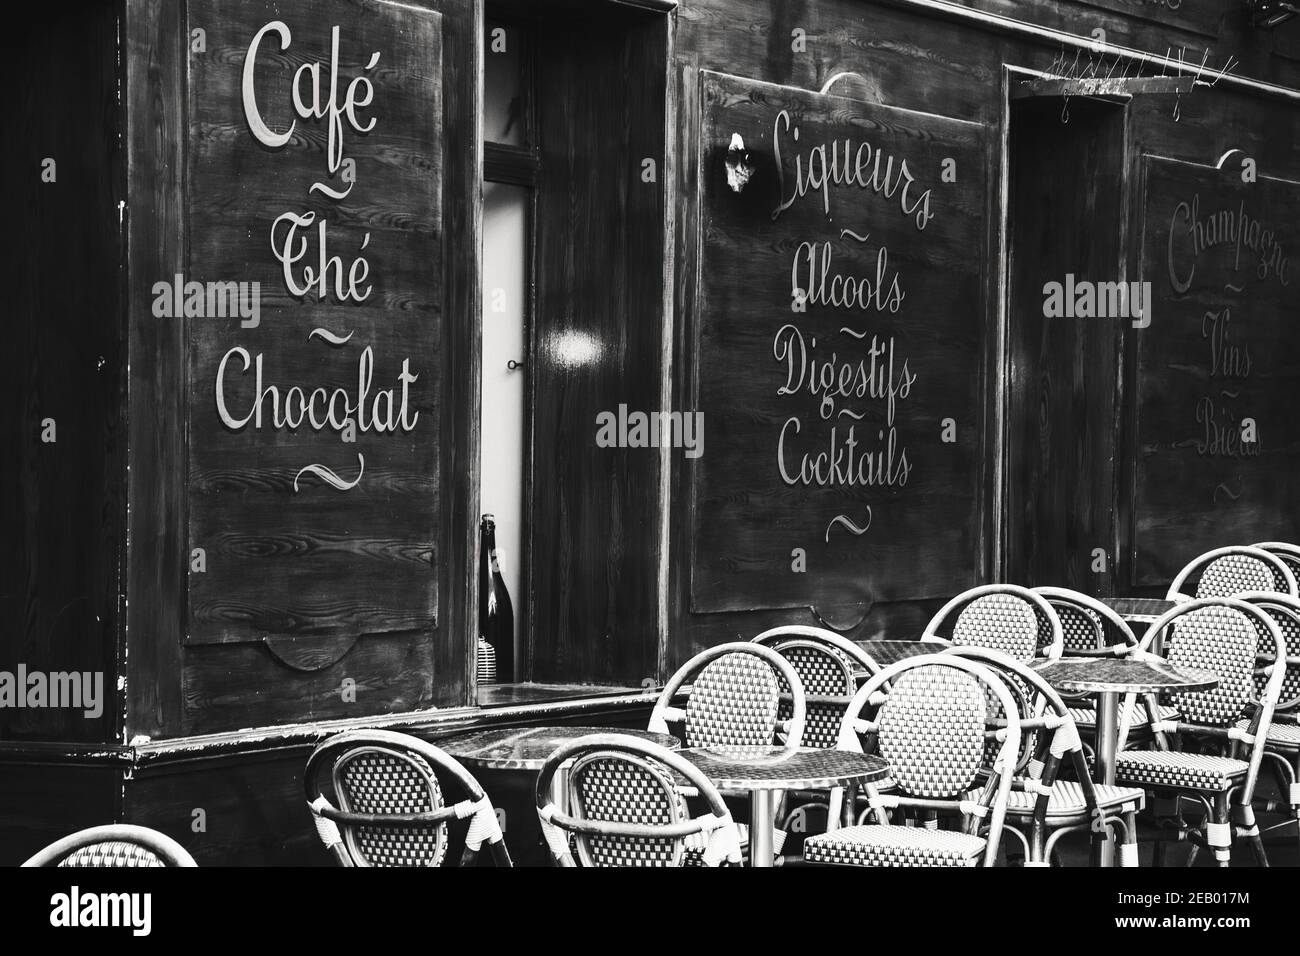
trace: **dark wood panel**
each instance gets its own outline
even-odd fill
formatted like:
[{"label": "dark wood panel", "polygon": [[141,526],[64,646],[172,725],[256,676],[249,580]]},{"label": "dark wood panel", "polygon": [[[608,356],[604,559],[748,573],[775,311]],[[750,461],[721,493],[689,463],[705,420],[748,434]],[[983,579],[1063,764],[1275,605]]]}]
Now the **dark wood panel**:
[{"label": "dark wood panel", "polygon": [[1122,22],[1121,18],[1149,22],[1165,29],[1183,30],[1217,39],[1229,18],[1240,17],[1240,11],[1232,9],[1220,0],[1073,0],[1061,6],[1075,5],[1117,15],[1112,18],[1097,18],[1096,22],[1103,30],[1108,25]]},{"label": "dark wood panel", "polygon": [[180,5],[159,0],[129,0],[124,24],[128,169],[128,313],[130,324],[130,373],[129,522],[127,574],[127,633],[130,640],[127,737],[179,734],[181,645],[184,626],[187,555],[185,541],[185,345],[180,322],[152,321],[153,283],[183,270],[183,74]]},{"label": "dark wood panel", "polygon": [[[1241,161],[1228,160],[1223,169],[1150,157],[1144,163],[1143,279],[1151,282],[1154,298],[1151,326],[1138,334],[1134,500],[1135,584],[1162,583],[1195,555],[1218,546],[1262,540],[1293,540],[1300,536],[1300,515],[1293,506],[1300,489],[1300,422],[1292,412],[1290,397],[1300,389],[1300,331],[1294,322],[1300,242],[1300,183],[1261,175],[1255,183],[1243,183]],[[1253,421],[1256,442],[1249,442],[1247,418]]]},{"label": "dark wood panel", "polygon": [[[667,67],[667,20],[661,15],[630,12],[603,18],[600,43],[564,24],[540,28],[537,40],[538,113],[543,173],[537,202],[535,350],[531,383],[533,398],[529,611],[533,634],[528,677],[547,682],[640,683],[656,674],[658,619],[659,448],[598,448],[596,441],[597,414],[621,406],[648,411],[662,408],[664,309],[664,79]],[[654,160],[655,180],[642,179],[643,159]]]},{"label": "dark wood panel", "polygon": [[[717,611],[924,598],[957,591],[976,580],[984,541],[978,534],[980,503],[981,382],[986,321],[971,305],[982,300],[986,197],[984,130],[981,126],[708,73],[703,78],[704,110],[698,396],[707,438],[702,456],[694,462],[692,610]],[[756,172],[739,196],[728,187],[724,165],[732,136],[741,135]],[[806,574],[791,568],[795,547],[807,553]],[[851,278],[857,290],[836,300],[843,278]],[[943,441],[943,421],[954,420],[953,442]],[[954,182],[943,182],[944,164],[950,162]]]},{"label": "dark wood panel", "polygon": [[40,849],[60,838],[83,828],[116,822],[120,811],[123,769],[110,763],[67,765],[9,762],[0,757],[0,855],[0,867],[16,867]]},{"label": "dark wood panel", "polygon": [[[1115,556],[1114,493],[1118,403],[1119,346],[1123,333],[1123,318],[1045,317],[1043,289],[1049,282],[1065,283],[1069,274],[1085,282],[1118,282],[1124,277],[1125,195],[1124,109],[1112,103],[1072,99],[1066,123],[1062,119],[1064,103],[1052,99],[1016,105],[1011,114],[1010,149],[1011,312],[1010,321],[1006,519],[1006,579],[1029,586],[1068,586],[1090,593],[1112,593]],[[1103,549],[1105,562],[1095,566],[1094,549]]]},{"label": "dark wood panel", "polygon": [[[277,295],[262,300],[259,326],[214,317],[189,319],[189,474],[189,545],[209,550],[206,571],[189,575],[189,643],[218,643],[286,636],[335,636],[434,629],[437,603],[439,426],[442,198],[441,24],[439,14],[377,0],[301,5],[291,13],[269,3],[246,4],[235,14],[195,0],[188,7],[189,22],[205,26],[208,50],[188,56],[188,281],[255,282]],[[394,312],[369,299],[377,288],[405,297],[408,308]],[[231,532],[242,537],[236,554],[227,546]],[[320,401],[308,415],[303,392]],[[344,419],[352,421],[354,441],[347,441]],[[338,257],[326,282],[326,257]],[[223,479],[215,488],[208,476],[219,469]],[[280,16],[284,33],[266,27]]]},{"label": "dark wood panel", "polygon": [[119,204],[124,197],[114,3],[75,2],[29,11],[4,32],[3,53],[18,80],[3,119],[3,172],[8,220],[2,241],[6,339],[0,354],[0,546],[0,671],[96,673],[103,689],[98,717],[88,718],[80,707],[0,708],[0,739],[106,741],[117,735],[119,709],[113,705],[119,616],[119,571],[125,515],[123,407],[126,357],[120,266],[123,257]]}]

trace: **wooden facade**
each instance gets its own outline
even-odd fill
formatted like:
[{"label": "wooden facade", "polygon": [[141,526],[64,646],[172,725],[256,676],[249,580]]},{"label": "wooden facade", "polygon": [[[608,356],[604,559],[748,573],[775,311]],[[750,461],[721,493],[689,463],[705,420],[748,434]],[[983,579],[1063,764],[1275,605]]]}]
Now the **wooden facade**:
[{"label": "wooden facade", "polygon": [[[784,623],[826,623],[856,639],[914,637],[946,597],[985,581],[1067,585],[1092,594],[1158,594],[1185,561],[1214,545],[1300,539],[1300,428],[1287,400],[1300,382],[1300,23],[1257,31],[1242,5],[1211,0],[564,0],[486,5],[476,0],[107,0],[59,4],[4,41],[24,86],[6,121],[5,182],[15,184],[5,261],[12,330],[4,356],[5,458],[0,470],[0,668],[104,674],[102,713],[0,706],[0,865],[84,824],[143,822],[178,838],[201,863],[325,863],[302,803],[300,773],[312,745],[330,732],[358,724],[406,729],[432,739],[487,723],[644,723],[652,689],[697,650]],[[473,665],[477,599],[483,40],[486,15],[527,22],[536,40],[535,122],[542,133],[532,257],[537,312],[548,324],[527,357],[534,442],[527,480],[527,681],[607,690],[479,695]],[[703,414],[703,450],[597,447],[595,416],[618,407]],[[1151,283],[1144,317],[1045,317],[1044,284],[1071,281]],[[185,282],[259,282],[259,315],[186,315]],[[592,362],[565,359],[565,335],[599,343]],[[727,181],[729,159],[750,173],[740,190]]]}]

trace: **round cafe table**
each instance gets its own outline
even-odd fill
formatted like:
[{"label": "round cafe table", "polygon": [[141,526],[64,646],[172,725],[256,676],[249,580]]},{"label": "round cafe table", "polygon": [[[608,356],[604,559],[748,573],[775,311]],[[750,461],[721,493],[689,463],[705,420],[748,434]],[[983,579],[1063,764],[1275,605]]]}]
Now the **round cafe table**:
[{"label": "round cafe table", "polygon": [[[1035,668],[1047,683],[1059,692],[1096,694],[1097,704],[1094,779],[1099,784],[1114,785],[1119,722],[1118,717],[1121,697],[1131,694],[1153,693],[1172,690],[1189,691],[1207,690],[1218,686],[1219,676],[1210,671],[1175,666],[1160,658],[1144,656],[1113,658],[1065,658],[1036,664]],[[1112,865],[1113,845],[1108,834],[1098,848],[1097,864],[1105,866]]]},{"label": "round cafe table", "polygon": [[843,751],[809,748],[748,747],[735,749],[693,748],[681,750],[680,755],[698,768],[722,791],[748,791],[750,796],[749,854],[751,867],[772,867],[774,863],[775,798],[778,793],[791,790],[827,790],[852,784],[876,782],[888,774],[888,763],[881,757]]},{"label": "round cafe table", "polygon": [[1177,606],[1176,602],[1164,599],[1123,597],[1104,597],[1099,599],[1104,604],[1112,609],[1126,622],[1150,624],[1158,620],[1160,616]]},{"label": "round cafe table", "polygon": [[883,668],[908,658],[928,654],[942,653],[949,645],[943,643],[908,640],[868,640],[855,643]]},{"label": "round cafe table", "polygon": [[676,750],[681,744],[674,736],[633,729],[576,726],[543,726],[539,727],[496,728],[471,732],[435,741],[436,745],[471,769],[540,771],[547,758],[563,744],[583,736],[616,733],[630,736]]}]

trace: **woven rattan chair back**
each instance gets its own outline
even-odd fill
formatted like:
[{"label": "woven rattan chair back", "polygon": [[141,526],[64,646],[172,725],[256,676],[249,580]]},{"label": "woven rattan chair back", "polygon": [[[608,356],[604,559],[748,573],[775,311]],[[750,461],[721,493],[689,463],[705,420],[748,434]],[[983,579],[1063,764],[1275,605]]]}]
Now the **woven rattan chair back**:
[{"label": "woven rattan chair back", "polygon": [[[736,642],[716,646],[693,657],[669,679],[652,711],[648,727],[652,732],[671,733],[670,722],[682,725],[681,738],[688,747],[769,747],[781,744],[791,747],[800,746],[806,723],[806,700],[802,681],[788,660],[767,646],[750,642]],[[791,700],[791,718],[782,721],[778,713],[783,686]],[[677,693],[685,693],[690,686],[684,709],[672,705]]]},{"label": "woven rattan chair back", "polygon": [[1291,571],[1293,576],[1300,582],[1300,545],[1282,542],[1262,542],[1253,546],[1270,553],[1279,558]]},{"label": "woven rattan chair back", "polygon": [[1225,727],[1240,717],[1254,696],[1253,674],[1258,637],[1250,620],[1231,608],[1208,607],[1185,615],[1179,620],[1177,630],[1166,638],[1166,657],[1173,665],[1212,671],[1219,676],[1219,684],[1211,690],[1171,693],[1168,698],[1188,722]]},{"label": "woven rattan chair back", "polygon": [[[1167,593],[1169,600],[1185,601],[1191,598],[1230,597],[1249,592],[1273,592],[1297,596],[1297,583],[1295,575],[1282,559],[1266,550],[1252,546],[1231,546],[1212,550],[1200,555],[1187,564],[1176,576]],[[1194,590],[1189,590],[1195,580]]]},{"label": "woven rattan chair back", "polygon": [[[789,662],[802,681],[807,703],[807,717],[802,746],[825,749],[834,748],[846,708],[861,679],[878,672],[880,668],[872,658],[857,645],[838,634],[821,628],[801,625],[786,625],[759,634],[753,641],[771,647]],[[784,675],[776,674],[780,692],[778,720],[787,721],[793,717],[793,699]]]},{"label": "woven rattan chair back", "polygon": [[1063,648],[1063,630],[1061,622],[1052,606],[1034,591],[1016,585],[996,584],[977,587],[955,597],[937,612],[926,627],[922,640],[947,640],[956,645],[986,647],[1025,661],[1038,657],[1059,658]]},{"label": "woven rattan chair back", "polygon": [[[452,821],[469,820],[461,866],[471,863],[485,843],[496,865],[511,866],[492,804],[475,778],[451,756],[435,746],[417,738],[395,732],[357,730],[336,735],[319,745],[310,757],[303,777],[307,801],[323,843],[342,866],[423,867],[447,865],[450,842],[449,825]],[[445,787],[450,785],[461,799],[452,805],[445,799]],[[335,805],[320,785],[328,773]]]},{"label": "woven rattan chair back", "polygon": [[[342,755],[333,769],[333,782],[341,810],[367,815],[432,814],[444,806],[441,789],[433,770],[420,755],[382,747],[357,747]],[[441,866],[447,850],[447,821],[427,826],[360,826],[345,828],[344,837],[349,851],[358,865],[380,867]]]},{"label": "woven rattan chair back", "polygon": [[[1238,596],[1243,600],[1260,607],[1277,625],[1283,636],[1287,656],[1279,699],[1276,706],[1276,711],[1289,711],[1300,708],[1300,601],[1283,595],[1263,593],[1249,593]],[[1264,628],[1258,627],[1257,665],[1274,663],[1276,651],[1270,633]],[[1254,678],[1256,700],[1260,699],[1266,690],[1268,677],[1263,668],[1257,666]]]},{"label": "woven rattan chair back", "polygon": [[[570,772],[570,800],[576,816],[595,821],[665,828],[687,820],[687,809],[666,769],[645,757],[611,751],[593,751],[575,762]],[[580,861],[585,866],[679,866],[685,852],[685,839],[661,836],[644,838],[611,834],[583,834],[576,838]]]},{"label": "woven rattan chair back", "polygon": [[969,789],[977,778],[984,761],[984,735],[987,707],[981,683],[970,674],[941,667],[911,669],[896,680],[878,714],[878,751],[890,764],[893,779],[904,793],[921,798],[952,799]]},{"label": "woven rattan chair back", "polygon": [[173,839],[155,830],[135,825],[115,824],[88,828],[64,837],[44,848],[21,865],[27,867],[111,868],[193,867],[197,865],[189,853]]},{"label": "woven rattan chair back", "polygon": [[[887,798],[872,797],[898,807],[917,806],[932,810],[949,809],[988,820],[984,865],[991,865],[996,858],[1012,777],[1020,754],[1021,732],[1018,707],[1003,681],[982,664],[960,656],[944,653],[907,658],[881,670],[856,691],[841,727],[837,748],[852,751],[872,750],[888,761],[895,789]],[[988,713],[986,690],[993,692],[1007,718],[1004,726],[993,732],[1001,746],[991,766],[986,760],[985,748]],[[981,778],[985,780],[975,808],[962,797]],[[832,795],[832,820],[840,811],[841,794]]]},{"label": "woven rattan chair back", "polygon": [[[534,796],[544,836],[557,862],[564,866],[629,867],[670,867],[687,865],[689,848],[699,849],[689,859],[709,865],[741,861],[738,833],[720,794],[701,772],[678,755],[654,743],[618,734],[596,734],[569,742],[549,757],[538,777]],[[693,818],[681,793],[681,784],[694,789],[707,812]],[[554,802],[554,778],[567,765],[568,769],[562,808]]]}]

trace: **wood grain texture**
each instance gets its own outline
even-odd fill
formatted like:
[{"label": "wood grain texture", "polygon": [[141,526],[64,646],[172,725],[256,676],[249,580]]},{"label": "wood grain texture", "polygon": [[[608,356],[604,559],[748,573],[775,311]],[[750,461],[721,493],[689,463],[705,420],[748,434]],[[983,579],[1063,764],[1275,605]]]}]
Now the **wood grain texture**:
[{"label": "wood grain texture", "polygon": [[123,24],[128,165],[128,299],[130,362],[127,594],[128,693],[126,738],[180,733],[180,675],[185,606],[185,440],[184,342],[180,323],[151,320],[152,283],[181,270],[183,251],[182,200],[183,161],[182,74],[179,5],[153,0],[128,0]]},{"label": "wood grain texture", "polygon": [[[12,674],[20,663],[31,672],[99,672],[109,695],[116,677],[116,648],[122,622],[119,612],[119,568],[125,511],[123,401],[125,382],[125,328],[121,305],[121,242],[117,204],[123,197],[123,161],[119,139],[114,6],[81,2],[33,12],[6,32],[2,50],[20,80],[5,115],[3,172],[9,217],[0,258],[6,296],[4,349],[0,350],[0,615],[0,671]],[[120,719],[110,698],[97,719],[74,708],[0,709],[0,739],[105,741],[113,739]],[[54,161],[54,182],[44,181],[46,159]]]},{"label": "wood grain texture", "polygon": [[[471,0],[448,0],[427,13],[373,1],[328,6],[334,17],[304,16],[319,5],[283,12],[295,31],[290,53],[328,57],[330,24],[340,22],[345,76],[351,21],[382,32],[385,10],[438,29],[410,32],[396,45],[407,59],[432,56],[432,71],[392,68],[393,47],[382,50],[374,105],[381,122],[370,135],[345,139],[345,155],[358,158],[357,186],[330,225],[334,253],[351,257],[366,223],[376,223],[369,248],[375,292],[364,305],[328,303],[312,311],[319,324],[376,339],[375,388],[394,383],[405,354],[422,378],[411,388],[421,412],[414,438],[360,432],[357,446],[326,436],[324,450],[353,450],[371,441],[365,481],[353,492],[351,512],[339,502],[348,494],[317,485],[295,497],[287,445],[322,443],[307,426],[283,444],[233,441],[216,416],[211,381],[202,389],[187,371],[185,322],[152,318],[152,282],[218,264],[216,278],[255,280],[273,259],[265,230],[279,212],[313,207],[307,187],[326,173],[318,138],[305,135],[286,150],[302,176],[297,200],[271,155],[253,163],[241,153],[239,182],[226,192],[202,188],[203,174],[188,192],[190,220],[211,222],[223,244],[188,228],[182,205],[183,145],[190,134],[196,156],[238,152],[229,130],[188,111],[182,79],[185,25],[174,13],[134,0],[127,19],[132,208],[149,211],[132,218],[132,350],[145,359],[133,363],[132,501],[130,733],[160,737],[358,712],[375,713],[466,702],[473,531],[464,517],[476,483],[464,463],[476,460],[471,350],[477,346],[479,216],[476,87],[479,33]],[[318,340],[308,341],[304,307],[266,283],[261,327],[243,330],[235,320],[189,319],[195,357],[218,348],[220,334],[264,357],[265,384],[356,384],[356,355],[347,372]],[[187,520],[209,539],[209,570],[225,565],[222,585],[186,602]],[[217,18],[204,18],[214,70],[238,72],[238,44]],[[213,423],[186,467],[186,418],[190,411]],[[276,126],[288,102],[284,88],[261,107]],[[344,707],[338,692],[345,677],[358,682],[357,703]],[[240,243],[250,261],[241,267],[230,222],[247,216]],[[316,634],[332,656],[350,648],[333,663],[302,644]],[[242,121],[242,108],[227,83],[225,117]],[[272,632],[277,653],[239,643]],[[328,583],[288,569],[315,565]],[[395,115],[402,124],[385,140],[383,121]],[[443,136],[471,146],[446,154]],[[183,646],[187,634],[222,644]],[[297,519],[279,504],[296,497]],[[213,507],[187,510],[190,496]],[[440,61],[434,35],[449,45]],[[416,104],[415,88],[434,92]]]},{"label": "wood grain texture", "polygon": [[[528,677],[540,681],[638,684],[656,674],[658,637],[659,450],[655,448],[605,448],[596,446],[597,414],[623,405],[645,411],[661,409],[665,189],[662,178],[665,121],[666,21],[660,14],[622,12],[603,17],[600,43],[564,24],[537,26],[538,119],[543,171],[537,202],[537,276],[533,388],[532,497],[529,514],[531,648]],[[643,160],[650,158],[658,171],[652,182],[642,181]]]},{"label": "wood grain texture", "polygon": [[[1229,543],[1262,540],[1292,540],[1300,535],[1300,515],[1294,505],[1300,486],[1300,426],[1289,401],[1300,389],[1300,331],[1295,322],[1300,256],[1300,182],[1261,176],[1256,183],[1243,183],[1240,160],[1225,163],[1224,169],[1148,157],[1144,164],[1143,279],[1153,284],[1154,300],[1151,328],[1138,331],[1134,513],[1135,584],[1162,583],[1198,553]],[[1247,419],[1253,420],[1258,441],[1246,443]]]},{"label": "wood grain texture", "polygon": [[[1029,586],[1050,585],[1072,587],[1088,593],[1113,593],[1114,531],[1113,512],[1118,405],[1116,386],[1122,318],[1045,318],[1043,286],[1072,274],[1084,281],[1113,282],[1123,277],[1125,111],[1115,104],[1071,98],[1067,122],[1061,121],[1065,104],[1059,99],[1015,106],[1011,114],[1011,282],[1009,416],[1006,555],[1007,580]],[[1105,571],[1094,571],[1094,550],[1105,551]]]},{"label": "wood grain texture", "polygon": [[[958,590],[974,582],[981,560],[979,443],[984,428],[979,414],[986,325],[967,310],[983,293],[982,253],[986,234],[985,130],[977,125],[708,73],[703,79],[702,220],[698,395],[708,441],[695,470],[691,607],[698,612],[926,598]],[[733,134],[741,134],[757,172],[739,197],[726,184],[724,159]],[[832,147],[842,159],[842,181],[799,197],[794,182],[832,159]],[[852,277],[860,291],[851,305],[833,302],[836,277]],[[808,573],[792,573],[792,548],[808,553]],[[947,417],[956,423],[951,443],[940,435]],[[821,460],[826,467],[815,476],[803,469]],[[949,160],[956,182],[940,180]],[[809,296],[805,307],[794,301],[796,289]]]},{"label": "wood grain texture", "polygon": [[[207,550],[207,571],[189,574],[189,643],[251,642],[270,637],[433,631],[437,603],[440,346],[442,291],[435,265],[442,260],[442,192],[441,28],[439,15],[371,0],[328,5],[306,3],[290,14],[271,4],[245,4],[236,12],[198,0],[188,5],[188,23],[206,29],[208,50],[189,54],[187,280],[260,282],[261,326],[241,329],[239,319],[189,318],[188,545]],[[358,364],[365,348],[373,351],[373,396],[388,388],[409,401],[408,417],[392,433],[366,427],[367,410],[339,413],[356,421],[356,443],[344,442],[335,427],[274,427],[269,407],[262,424],[234,427],[218,418],[214,390],[241,420],[258,398],[256,379],[239,361],[218,381],[220,362],[236,347],[263,359],[261,386],[275,385],[287,407],[289,388],[344,390],[350,401],[361,401]],[[312,229],[306,263],[326,254],[341,256],[345,269],[361,254],[369,264],[366,301],[342,301],[334,290],[296,295],[273,252],[272,223],[285,212],[326,222],[327,254]],[[356,111],[357,130],[345,115],[333,137],[325,122],[296,115],[293,101],[311,86],[296,79],[304,65],[319,62],[327,83],[331,68],[331,27],[339,26],[338,98],[358,76],[373,83],[373,101]],[[270,148],[253,137],[239,88],[250,42],[263,26],[280,15],[292,32],[287,50],[273,34],[261,42],[253,74],[258,109],[268,128],[294,132],[284,148]],[[326,163],[330,140],[356,167],[350,195],[337,201],[308,192],[312,183],[348,188]],[[344,492],[299,472],[318,463],[359,484]],[[340,347],[311,336],[317,327],[352,339]],[[406,360],[416,380],[404,389],[397,380]],[[381,54],[377,67],[366,69],[372,52]]]}]

